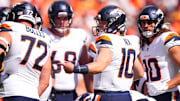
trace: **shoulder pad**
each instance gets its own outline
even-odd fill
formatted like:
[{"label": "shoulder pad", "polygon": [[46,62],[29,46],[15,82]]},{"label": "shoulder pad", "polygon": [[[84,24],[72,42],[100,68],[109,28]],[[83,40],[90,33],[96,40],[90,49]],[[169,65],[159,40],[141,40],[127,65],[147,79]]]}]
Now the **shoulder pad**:
[{"label": "shoulder pad", "polygon": [[5,24],[1,24],[0,27],[0,31],[12,31],[11,27],[7,24],[3,23]]},{"label": "shoulder pad", "polygon": [[109,37],[105,35],[100,35],[102,36],[98,36],[96,39],[96,43],[99,43],[100,41],[100,44],[108,44],[112,45],[112,43]]},{"label": "shoulder pad", "polygon": [[176,33],[171,33],[167,36],[166,36],[164,44],[168,43],[169,41],[173,41],[180,40],[180,36]]}]

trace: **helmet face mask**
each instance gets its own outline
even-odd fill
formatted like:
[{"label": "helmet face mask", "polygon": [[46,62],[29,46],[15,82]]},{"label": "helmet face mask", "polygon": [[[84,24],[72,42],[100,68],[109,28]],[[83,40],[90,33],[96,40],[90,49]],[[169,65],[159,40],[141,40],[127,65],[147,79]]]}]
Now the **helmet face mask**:
[{"label": "helmet face mask", "polygon": [[[125,14],[119,7],[115,6],[106,6],[104,7],[100,10],[95,18],[95,19],[97,22],[102,21],[107,21],[107,26],[105,27],[104,28],[103,32],[108,33],[112,33],[121,32],[119,33],[124,34],[126,30],[126,23],[125,25],[126,16]],[[97,31],[103,31],[99,29],[99,23],[97,23]]]},{"label": "helmet face mask", "polygon": [[151,20],[141,20],[140,23],[141,28],[142,32],[142,35],[147,38],[148,38],[152,37],[155,33],[154,32],[155,26],[157,21]]},{"label": "helmet face mask", "polygon": [[36,23],[35,28],[39,30],[42,30],[43,22],[41,15],[40,16],[39,12],[37,12]]},{"label": "helmet face mask", "polygon": [[10,8],[8,7],[3,7],[1,8],[0,9],[0,21],[1,23],[7,20],[8,13],[10,12]]},{"label": "helmet face mask", "polygon": [[[164,22],[164,15],[162,11],[155,6],[149,5],[151,6],[147,6],[143,9],[142,10],[139,15],[137,22],[138,22],[138,27],[140,34],[143,38],[150,38],[157,34],[157,32],[161,29]],[[142,24],[145,23],[147,24]]]},{"label": "helmet face mask", "polygon": [[104,20],[96,20],[97,24],[97,28],[98,32],[105,32],[106,28],[107,30],[108,21]]},{"label": "helmet face mask", "polygon": [[62,17],[55,17],[54,19],[54,23],[57,28],[62,28],[60,29],[69,28],[69,21],[68,17],[64,17],[66,16]]},{"label": "helmet face mask", "polygon": [[55,1],[50,7],[48,11],[49,21],[51,28],[56,30],[59,34],[63,34],[67,32],[68,28],[70,28],[70,27],[72,23],[73,11],[70,5],[64,1]]},{"label": "helmet face mask", "polygon": [[69,18],[64,16],[60,16],[62,17],[55,17],[54,20],[54,25],[56,26],[53,28],[61,34],[67,33],[69,26]]}]

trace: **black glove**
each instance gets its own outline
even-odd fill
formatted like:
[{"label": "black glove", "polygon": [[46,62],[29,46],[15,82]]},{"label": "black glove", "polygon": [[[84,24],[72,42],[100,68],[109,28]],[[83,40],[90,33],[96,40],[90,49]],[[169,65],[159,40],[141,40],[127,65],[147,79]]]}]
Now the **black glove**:
[{"label": "black glove", "polygon": [[52,87],[51,94],[50,93],[50,98],[55,101],[56,99],[56,91],[54,87]]}]

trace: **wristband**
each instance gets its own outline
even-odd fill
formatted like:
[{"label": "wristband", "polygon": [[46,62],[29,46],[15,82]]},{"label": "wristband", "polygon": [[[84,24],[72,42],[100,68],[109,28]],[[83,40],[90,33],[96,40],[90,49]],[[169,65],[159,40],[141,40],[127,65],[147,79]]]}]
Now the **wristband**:
[{"label": "wristband", "polygon": [[73,72],[76,73],[80,73],[87,74],[88,72],[88,66],[86,65],[75,65],[74,68]]}]

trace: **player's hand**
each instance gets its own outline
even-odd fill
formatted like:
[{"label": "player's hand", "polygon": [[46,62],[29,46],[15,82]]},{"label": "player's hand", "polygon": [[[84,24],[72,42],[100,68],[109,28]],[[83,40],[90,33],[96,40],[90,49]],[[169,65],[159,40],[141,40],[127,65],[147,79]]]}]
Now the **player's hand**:
[{"label": "player's hand", "polygon": [[147,84],[145,83],[143,87],[144,88],[143,91],[144,96],[145,95],[149,95],[148,92]]},{"label": "player's hand", "polygon": [[70,62],[66,61],[62,64],[64,67],[64,69],[66,73],[73,73],[74,68],[74,64]]},{"label": "player's hand", "polygon": [[157,82],[149,83],[145,83],[147,84],[148,92],[150,96],[156,96],[161,94],[167,91],[168,90],[168,86],[166,82],[162,82],[158,81]]},{"label": "player's hand", "polygon": [[56,100],[56,89],[55,91],[54,87],[52,87],[51,94],[50,93],[50,98],[54,101]]}]

